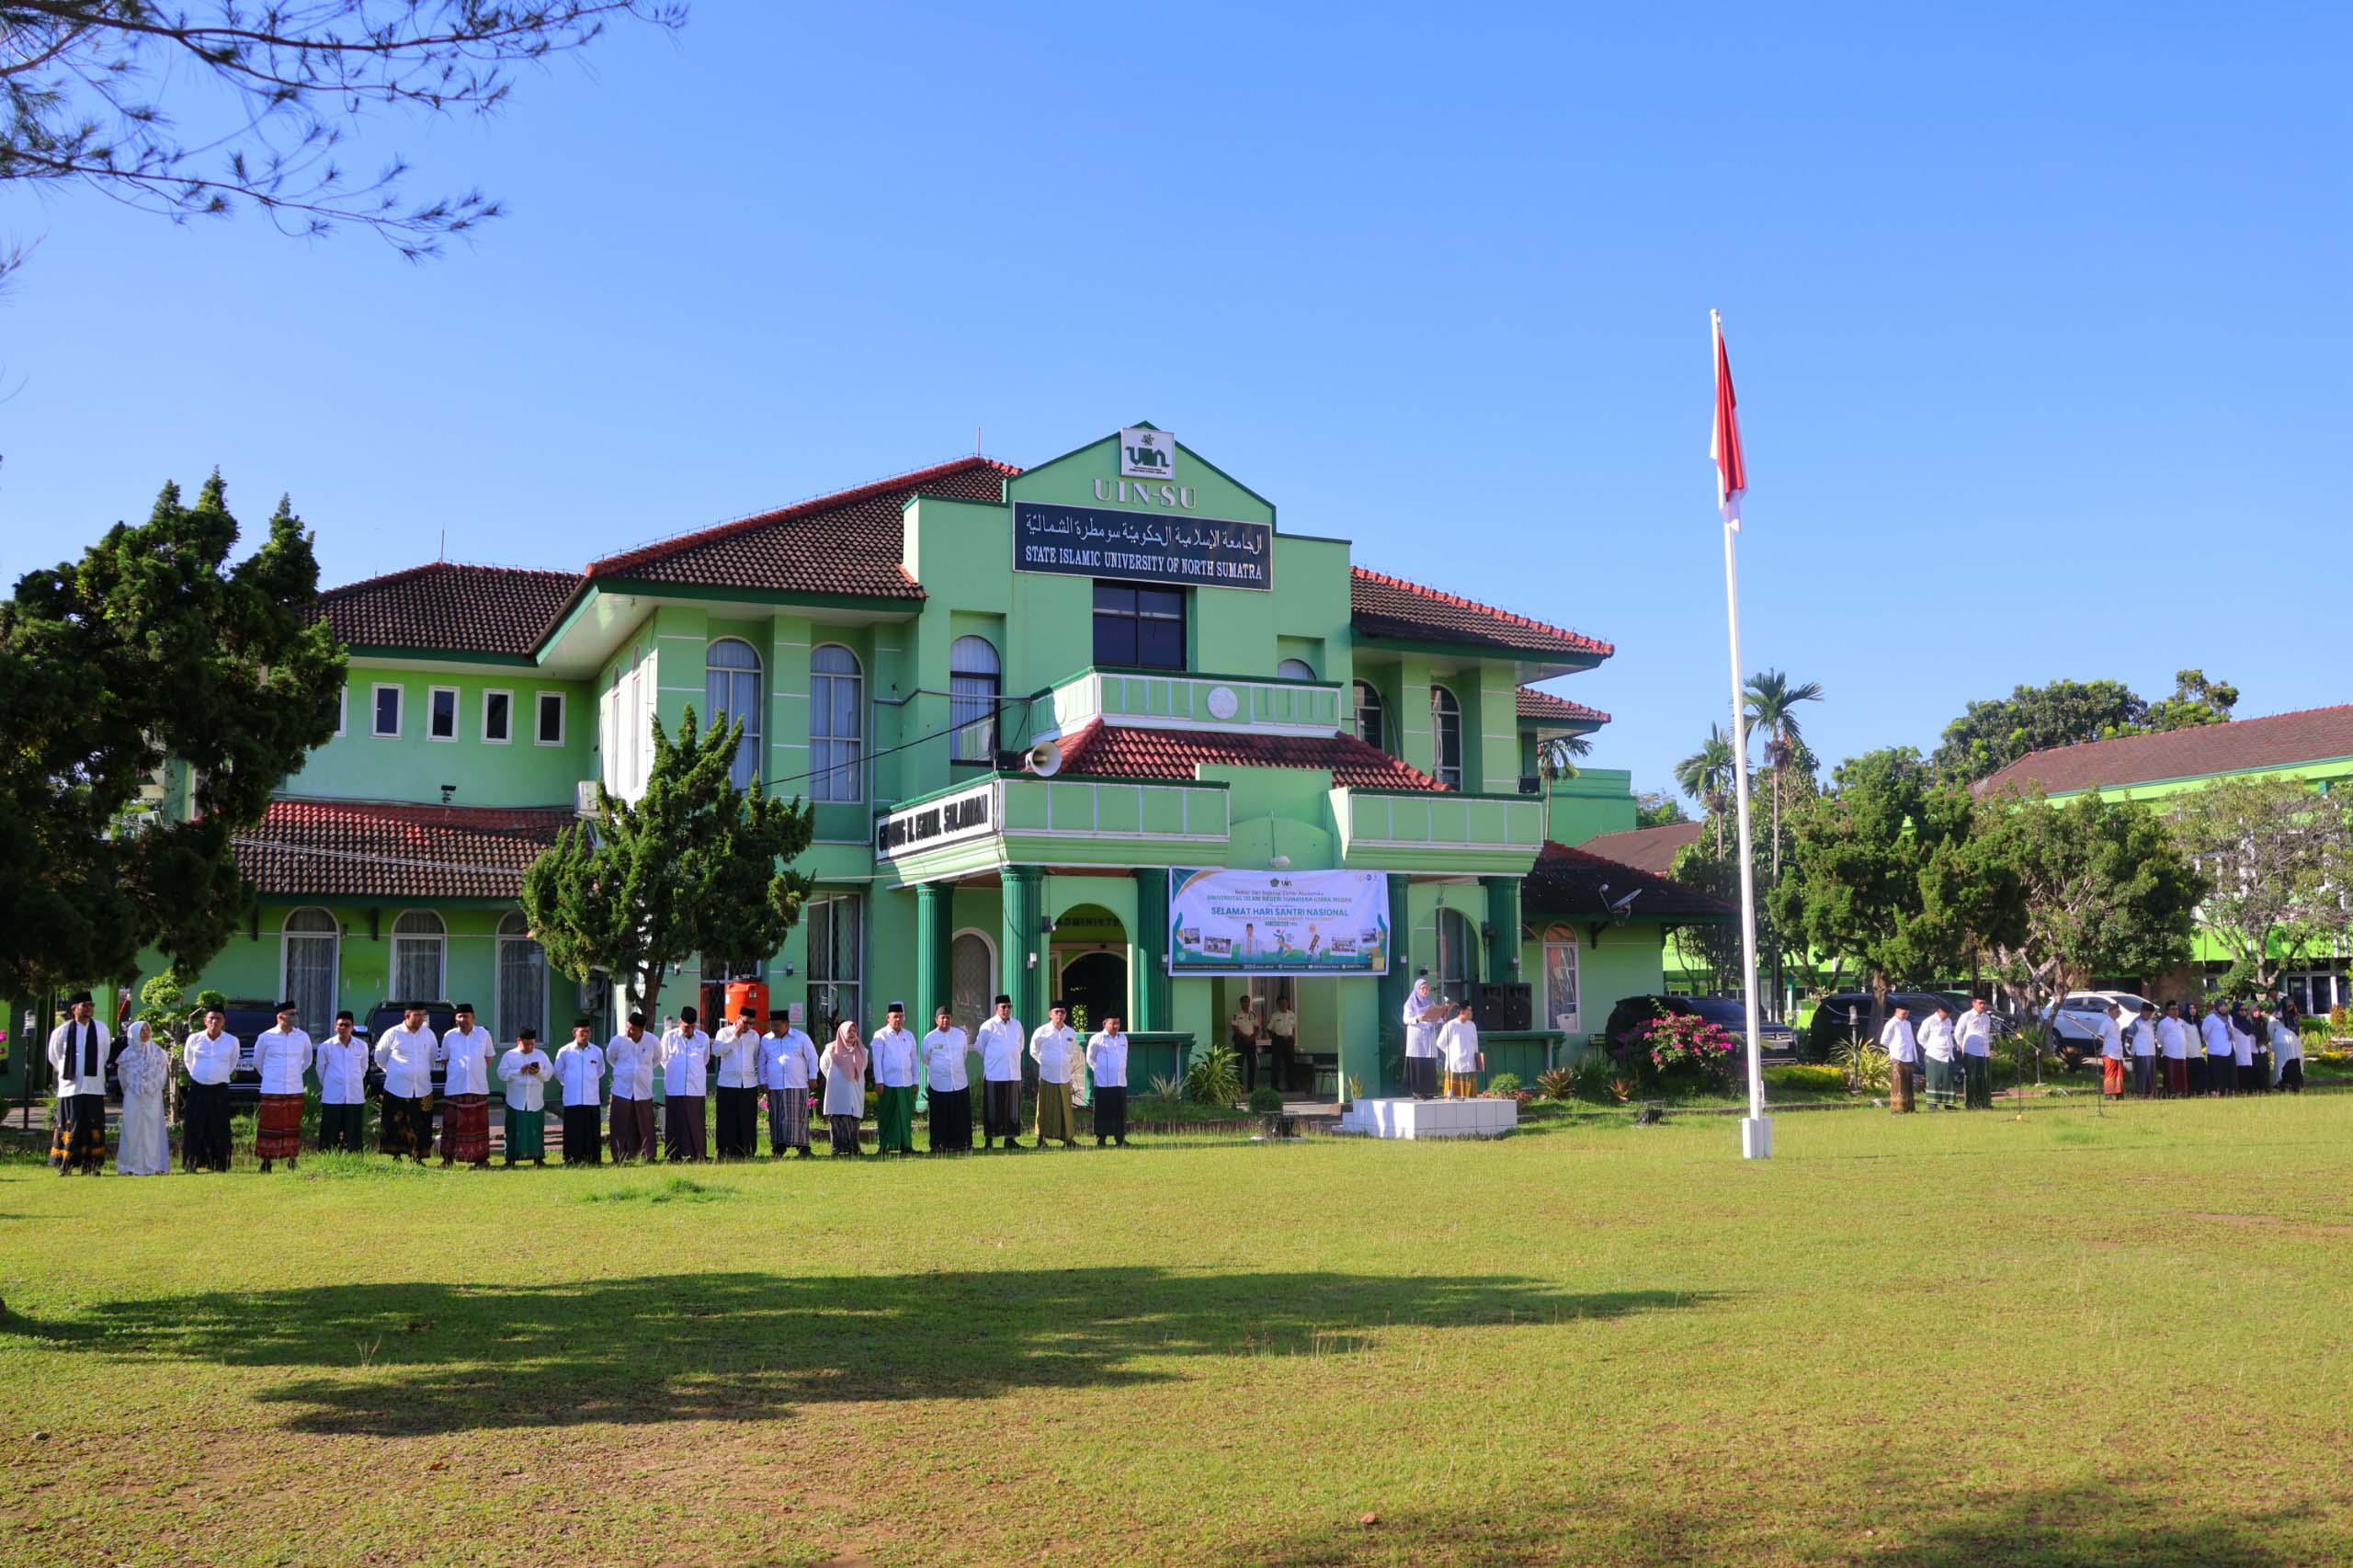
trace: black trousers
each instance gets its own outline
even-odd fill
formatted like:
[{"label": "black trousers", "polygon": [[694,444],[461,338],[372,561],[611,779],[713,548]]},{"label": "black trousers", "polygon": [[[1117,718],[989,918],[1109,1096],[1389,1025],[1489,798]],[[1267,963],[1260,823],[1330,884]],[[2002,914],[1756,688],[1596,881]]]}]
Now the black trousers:
[{"label": "black trousers", "polygon": [[2259,1050],[2252,1052],[2252,1092],[2262,1093],[2269,1092],[2272,1081],[2271,1056],[2268,1050]]},{"label": "black trousers", "polygon": [[599,1165],[601,1161],[601,1143],[598,1106],[592,1102],[585,1105],[564,1107],[563,1110],[563,1160],[567,1165]]},{"label": "black trousers", "polygon": [[2207,1058],[2207,1089],[2218,1095],[2227,1096],[2234,1092],[2236,1072],[2233,1057],[2209,1054]]},{"label": "black trousers", "polygon": [[754,1157],[756,1149],[759,1088],[722,1085],[717,1088],[717,1108],[715,1133],[715,1155],[720,1159],[748,1159]]},{"label": "black trousers", "polygon": [[2303,1084],[2303,1065],[2302,1058],[2289,1060],[2280,1065],[2279,1087],[2285,1092],[2301,1093]]},{"label": "black trousers", "polygon": [[1092,1091],[1093,1124],[1095,1135],[1098,1141],[1112,1139],[1124,1143],[1127,1131],[1128,1089],[1123,1085],[1107,1086],[1097,1084]]},{"label": "black trousers", "polygon": [[1234,1034],[1231,1041],[1242,1077],[1245,1093],[1256,1088],[1257,1082],[1257,1051],[1255,1040]]},{"label": "black trousers", "polygon": [[986,1080],[983,1086],[983,1139],[1017,1138],[1021,1128],[1022,1085],[1019,1079]]},{"label": "black trousers", "polygon": [[932,1153],[969,1152],[973,1147],[970,1086],[962,1089],[932,1089],[929,1093],[927,1120],[928,1147]]},{"label": "black trousers", "polygon": [[1417,1099],[1436,1098],[1438,1088],[1437,1059],[1433,1057],[1418,1057],[1409,1056],[1404,1058],[1404,1088],[1407,1095]]},{"label": "black trousers", "polygon": [[231,1124],[228,1084],[201,1084],[189,1080],[184,1095],[183,1161],[186,1170],[228,1171],[231,1158]]},{"label": "black trousers", "polygon": [[323,1151],[363,1152],[364,1104],[323,1104],[319,1108],[318,1148]]},{"label": "black trousers", "polygon": [[1270,1083],[1278,1091],[1287,1094],[1292,1091],[1295,1062],[1295,1041],[1279,1036],[1274,1038],[1270,1049],[1271,1062]]}]

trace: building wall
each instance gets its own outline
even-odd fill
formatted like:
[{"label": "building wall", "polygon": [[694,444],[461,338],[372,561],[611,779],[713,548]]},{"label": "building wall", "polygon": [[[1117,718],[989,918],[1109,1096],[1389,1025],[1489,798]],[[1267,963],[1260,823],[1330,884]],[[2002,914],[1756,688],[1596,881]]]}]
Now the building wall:
[{"label": "building wall", "polygon": [[[591,776],[596,725],[594,699],[589,684],[550,679],[524,668],[456,674],[354,661],[349,669],[342,733],[306,756],[280,787],[280,793],[299,796],[439,803],[442,784],[458,785],[449,803],[477,806],[569,805],[576,780]],[[429,693],[433,687],[454,687],[460,696],[457,738],[447,742],[427,740]],[[371,734],[375,687],[389,684],[403,688],[402,731],[396,738]],[[560,745],[540,745],[535,739],[537,703],[540,692],[557,692],[565,701],[564,739]],[[511,739],[504,744],[483,740],[484,694],[494,689],[513,694]]]}]

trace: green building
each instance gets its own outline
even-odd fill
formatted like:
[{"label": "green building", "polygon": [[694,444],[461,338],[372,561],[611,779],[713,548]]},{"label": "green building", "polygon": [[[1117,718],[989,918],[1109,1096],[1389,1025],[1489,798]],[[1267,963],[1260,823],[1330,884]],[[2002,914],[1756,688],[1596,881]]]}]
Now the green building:
[{"label": "green building", "polygon": [[755,980],[816,1033],[904,998],[922,1021],[945,999],[969,1027],[1001,989],[1033,1026],[1059,994],[1091,1020],[1117,1010],[1139,1040],[1137,1080],[1176,1071],[1187,1049],[1221,1038],[1239,1008],[1296,1007],[1300,1096],[1395,1086],[1399,1011],[1413,973],[1426,968],[1449,995],[1495,983],[1529,986],[1524,1025],[1506,994],[1488,997],[1491,1067],[1527,1070],[1586,1041],[1618,995],[1658,988],[1660,944],[1677,920],[1723,916],[1656,890],[1630,907],[1585,860],[1529,883],[1551,838],[1632,823],[1624,773],[1539,778],[1543,741],[1597,730],[1609,716],[1530,687],[1609,658],[1608,642],[1352,562],[1348,541],[1279,528],[1276,506],[1165,433],[1140,425],[1028,470],[972,457],[604,557],[576,574],[436,562],[326,592],[323,609],[351,652],[342,721],[238,846],[259,908],[199,982],[238,998],[296,997],[309,1024],[394,999],[475,1000],[498,1038],[626,1006],[607,983],[551,974],[517,904],[521,872],[603,786],[626,798],[644,788],[654,718],[675,731],[688,710],[745,722],[738,775],[813,803],[815,901],[781,951],[700,957],[665,981],[660,1007],[717,1003],[727,981]]}]

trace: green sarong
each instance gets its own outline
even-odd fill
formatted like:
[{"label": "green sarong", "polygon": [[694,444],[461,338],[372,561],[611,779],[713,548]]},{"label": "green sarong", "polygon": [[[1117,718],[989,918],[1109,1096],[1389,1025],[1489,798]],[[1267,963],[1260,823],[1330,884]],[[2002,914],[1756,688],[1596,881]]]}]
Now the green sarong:
[{"label": "green sarong", "polygon": [[914,1152],[913,1116],[916,1090],[912,1085],[901,1086],[878,1086],[876,1110],[878,1152],[885,1153],[896,1151]]},{"label": "green sarong", "polygon": [[1968,1108],[1992,1108],[1990,1061],[1990,1056],[1969,1055],[1965,1059],[1965,1104]]},{"label": "green sarong", "polygon": [[1075,1137],[1071,1085],[1067,1083],[1056,1084],[1040,1081],[1038,1091],[1036,1128],[1038,1142],[1041,1145],[1048,1140],[1074,1141]]},{"label": "green sarong", "polygon": [[1949,1109],[1959,1102],[1959,1089],[1954,1062],[1929,1056],[1925,1059],[1926,1077],[1926,1097],[1932,1106]]},{"label": "green sarong", "polygon": [[545,1154],[545,1110],[521,1110],[508,1106],[505,1114],[505,1154],[509,1159],[543,1159]]}]

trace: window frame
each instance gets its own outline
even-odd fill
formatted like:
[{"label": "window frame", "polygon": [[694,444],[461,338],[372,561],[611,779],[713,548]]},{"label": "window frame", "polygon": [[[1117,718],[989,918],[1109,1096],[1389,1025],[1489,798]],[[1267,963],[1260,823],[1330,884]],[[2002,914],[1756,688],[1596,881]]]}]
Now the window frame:
[{"label": "window frame", "polygon": [[[544,947],[530,932],[528,915],[517,909],[502,915],[494,937],[494,962],[492,989],[497,1012],[494,1023],[500,1040],[514,1041],[518,1028],[528,1022],[545,1038],[551,1023],[548,1016],[547,994],[551,970],[547,961]],[[506,1017],[506,971],[509,947],[520,943],[538,949],[540,955],[540,976],[539,1017],[535,1019],[510,1019]],[[520,923],[521,930],[509,930],[510,923]]]},{"label": "window frame", "polygon": [[[861,804],[867,798],[866,680],[863,663],[854,649],[840,642],[826,642],[812,648],[810,658],[810,761],[808,799],[812,803]],[[829,688],[825,699],[820,700],[820,684],[847,680],[855,683],[853,711],[856,733],[846,737],[818,731],[820,722],[830,723],[834,705]],[[852,671],[820,671],[815,664],[819,653],[836,648],[851,662]],[[845,745],[856,748],[848,762],[834,761],[829,748]],[[850,794],[819,793],[837,787],[835,781],[847,772]]]},{"label": "window frame", "polygon": [[[950,763],[991,765],[999,744],[1004,678],[1002,655],[991,639],[974,632],[955,638],[950,646],[949,686]],[[959,669],[958,655],[971,644],[987,651],[991,666],[987,671]],[[987,693],[957,691],[958,681],[987,682]],[[981,703],[986,704],[986,723],[980,722],[977,714],[966,713],[960,718],[960,705],[968,709]]]},{"label": "window frame", "polygon": [[[485,744],[504,745],[512,744],[515,716],[515,692],[510,688],[486,688],[482,695],[482,743]],[[490,716],[494,704],[492,699],[505,698],[506,734],[495,737],[490,734]]]},{"label": "window frame", "polygon": [[[428,686],[428,695],[426,741],[438,744],[455,744],[462,726],[462,689],[453,686]],[[446,692],[452,697],[450,730],[447,735],[434,733],[438,696]]]},{"label": "window frame", "polygon": [[[718,724],[723,713],[727,723],[743,722],[737,756],[731,764],[731,778],[738,789],[748,790],[754,778],[765,776],[761,754],[766,742],[764,705],[767,698],[767,666],[757,648],[745,638],[725,634],[707,642],[704,697],[709,711],[703,715],[706,726]],[[747,665],[714,664],[712,654],[729,644],[742,649],[751,662]],[[732,704],[735,685],[745,677],[750,678],[751,697],[747,712]],[[714,676],[726,680],[730,703],[714,702],[710,693]],[[740,781],[733,778],[748,756],[749,765]]]},{"label": "window frame", "polygon": [[[1285,657],[1278,661],[1274,678],[1279,681],[1304,682],[1317,682],[1319,678],[1313,665],[1306,660],[1294,657]],[[1286,665],[1297,665],[1302,673],[1294,674],[1286,670]]]},{"label": "window frame", "polygon": [[[1460,699],[1452,690],[1442,683],[1433,681],[1431,685],[1431,775],[1449,789],[1460,791],[1465,787],[1464,750],[1462,737],[1462,710]],[[1450,768],[1446,760],[1445,727],[1441,717],[1451,720],[1454,759]],[[1441,697],[1449,708],[1440,708]]]},{"label": "window frame", "polygon": [[[535,693],[534,712],[534,745],[560,747],[565,744],[568,722],[567,693],[543,690]],[[555,739],[545,738],[543,720],[551,699],[554,703],[557,719]]]},{"label": "window frame", "polygon": [[[405,710],[404,684],[397,682],[373,682],[371,686],[370,716],[370,738],[402,739],[404,728]],[[388,731],[381,727],[381,695],[388,690],[394,695],[393,727]]]},{"label": "window frame", "polygon": [[[290,947],[292,940],[325,940],[331,944],[329,966],[330,990],[326,1017],[302,1017],[301,1028],[324,1031],[329,1027],[333,1012],[340,1006],[340,949],[343,934],[342,925],[332,911],[317,905],[304,905],[289,911],[281,922],[278,980],[276,994],[281,998],[294,995],[290,970]],[[327,930],[295,930],[292,924],[299,915],[316,915],[329,922]]]},{"label": "window frame", "polygon": [[[1548,926],[1541,937],[1541,973],[1544,997],[1544,1028],[1562,1033],[1582,1033],[1582,944],[1574,928],[1563,923]],[[1569,959],[1566,971],[1569,986],[1574,994],[1574,1005],[1567,1010],[1571,1021],[1565,1025],[1560,1022],[1562,1012],[1554,994],[1554,952],[1565,949]]]},{"label": "window frame", "polygon": [[338,687],[338,706],[334,738],[342,738],[347,734],[349,686],[347,682]]},{"label": "window frame", "polygon": [[[1116,579],[1096,578],[1090,626],[1090,651],[1095,666],[1182,672],[1189,667],[1190,597],[1183,587],[1165,585],[1131,583]],[[1144,656],[1143,628],[1146,621],[1176,624],[1176,641],[1174,662],[1153,661]],[[1101,625],[1106,619],[1127,622],[1131,630],[1131,657],[1107,657],[1101,644]],[[1176,604],[1175,614],[1144,610],[1144,595],[1165,595]],[[1130,596],[1131,608],[1106,608],[1101,602],[1105,591]]]},{"label": "window frame", "polygon": [[[1388,755],[1385,699],[1373,684],[1359,677],[1353,680],[1351,687],[1351,729],[1358,740]],[[1368,737],[1364,733],[1364,718],[1369,710],[1375,728],[1375,734]]]},{"label": "window frame", "polygon": [[[421,907],[404,908],[396,915],[387,934],[392,946],[388,953],[387,989],[397,991],[397,982],[401,974],[400,943],[433,940],[438,953],[436,982],[429,997],[396,994],[387,999],[395,1002],[446,1001],[449,977],[449,922],[436,910]],[[399,931],[400,922],[414,914],[430,916],[438,926],[434,933]]]}]

